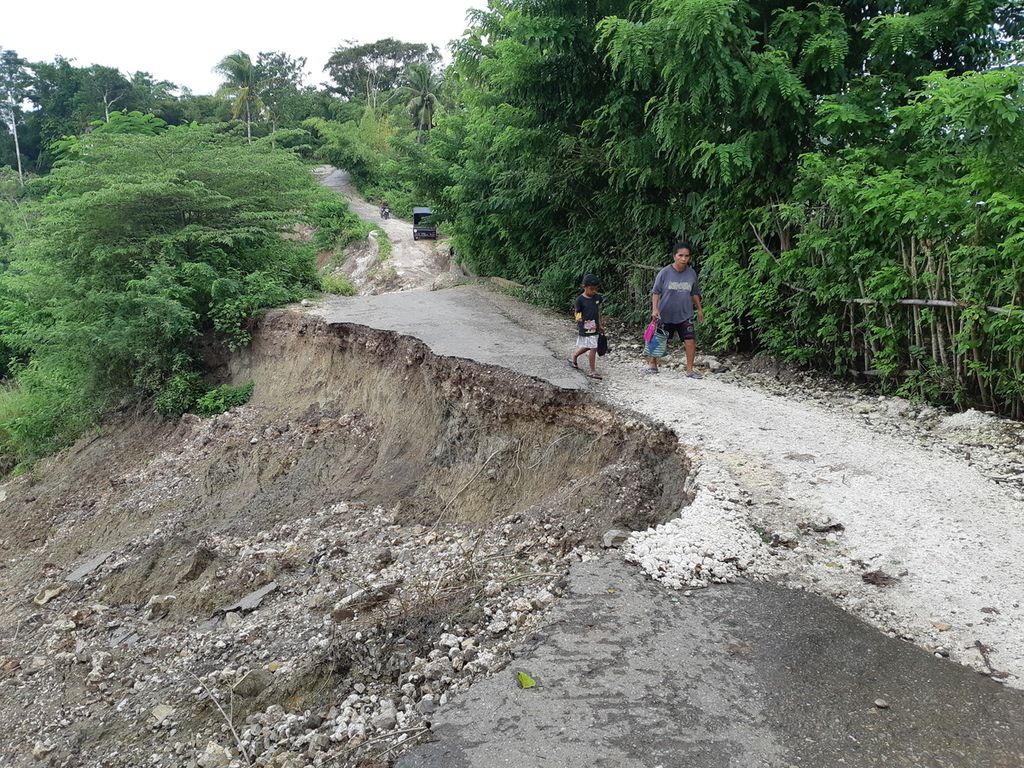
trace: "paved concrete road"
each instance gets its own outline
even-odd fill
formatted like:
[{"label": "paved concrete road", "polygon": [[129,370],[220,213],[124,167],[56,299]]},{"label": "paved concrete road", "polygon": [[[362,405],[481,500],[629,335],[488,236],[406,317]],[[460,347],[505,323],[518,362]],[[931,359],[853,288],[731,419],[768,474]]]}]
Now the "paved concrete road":
[{"label": "paved concrete road", "polygon": [[474,360],[481,363],[505,367],[526,375],[543,379],[561,388],[578,389],[586,387],[586,377],[568,366],[567,361],[574,336],[568,319],[566,324],[564,356],[548,346],[544,337],[528,330],[511,316],[507,299],[483,286],[461,286],[438,291],[412,291],[368,296],[330,297],[325,303],[323,313],[328,323],[354,323],[413,336],[426,343],[436,354]]},{"label": "paved concrete road", "polygon": [[[910,644],[888,638],[819,597],[770,585],[746,584],[697,591],[689,599],[643,579],[614,555],[579,566],[571,576],[569,596],[554,610],[551,624],[523,645],[512,668],[478,684],[438,712],[433,724],[436,741],[418,748],[398,762],[398,768],[614,768],[780,768],[792,766],[867,768],[1019,768],[1024,765],[1024,696],[956,664],[937,659]],[[512,678],[520,668],[536,678],[537,688],[521,691]],[[876,698],[889,702],[886,710],[875,706]]]}]

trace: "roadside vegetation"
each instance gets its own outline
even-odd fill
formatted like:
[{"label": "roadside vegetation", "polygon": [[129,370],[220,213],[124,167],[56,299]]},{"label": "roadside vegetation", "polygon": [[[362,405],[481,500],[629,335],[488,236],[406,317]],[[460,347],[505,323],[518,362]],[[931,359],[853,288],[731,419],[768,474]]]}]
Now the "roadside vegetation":
[{"label": "roadside vegetation", "polygon": [[350,279],[342,275],[330,274],[325,274],[320,277],[320,288],[322,292],[330,294],[345,296],[351,296],[357,293],[356,289]]},{"label": "roadside vegetation", "polygon": [[598,3],[511,3],[477,15],[474,27],[457,46],[454,75],[461,87],[460,109],[440,116],[428,147],[435,158],[451,158],[449,178],[435,196],[450,217],[456,252],[478,271],[508,277],[532,287],[545,303],[566,307],[583,271],[601,274],[610,310],[640,320],[650,281],[676,239],[694,244],[709,313],[703,343],[767,351],[807,367],[868,375],[887,391],[1024,417],[1024,249],[1019,233],[1024,200],[1021,167],[1023,69],[1015,65],[1024,10],[1017,2],[890,4],[719,2],[712,0],[609,1]]},{"label": "roadside vegetation", "polygon": [[[585,271],[600,273],[611,312],[641,321],[649,282],[677,239],[693,243],[708,311],[702,342],[717,349],[763,350],[811,369],[869,377],[883,391],[1024,417],[1024,112],[1024,69],[1017,65],[1024,10],[1017,2],[801,3],[786,8],[752,0],[676,0],[539,3],[511,0],[475,12],[447,67],[436,49],[394,40],[339,46],[329,61],[324,89],[305,85],[305,60],[280,52],[231,52],[215,65],[225,80],[218,94],[196,95],[145,73],[26,60],[0,49],[0,421],[0,452],[8,461],[29,461],[68,443],[113,409],[147,402],[166,415],[237,400],[210,394],[202,360],[206,344],[244,345],[252,318],[263,309],[319,291],[351,293],[351,283],[315,268],[316,251],[337,253],[373,229],[313,182],[309,163],[344,166],[362,193],[407,218],[415,204],[434,208],[461,261],[476,272],[515,280],[534,301],[565,309]],[[313,243],[296,235],[303,226],[314,230]],[[378,235],[382,257],[391,243]]]}]

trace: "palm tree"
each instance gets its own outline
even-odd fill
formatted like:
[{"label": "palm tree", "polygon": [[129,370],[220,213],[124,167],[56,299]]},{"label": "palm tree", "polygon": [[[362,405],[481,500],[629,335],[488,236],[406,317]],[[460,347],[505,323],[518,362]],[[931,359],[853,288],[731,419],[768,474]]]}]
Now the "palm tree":
[{"label": "palm tree", "polygon": [[237,51],[225,57],[214,67],[214,71],[222,75],[226,79],[218,91],[218,95],[227,95],[234,99],[233,118],[238,119],[244,112],[246,124],[248,144],[252,142],[251,123],[254,115],[258,116],[263,107],[259,94],[258,70],[247,53],[241,51]]},{"label": "palm tree", "polygon": [[403,94],[409,97],[407,105],[422,142],[423,133],[432,129],[435,116],[440,104],[439,99],[435,92],[438,88],[437,78],[428,64],[414,64],[407,69],[404,77]]}]

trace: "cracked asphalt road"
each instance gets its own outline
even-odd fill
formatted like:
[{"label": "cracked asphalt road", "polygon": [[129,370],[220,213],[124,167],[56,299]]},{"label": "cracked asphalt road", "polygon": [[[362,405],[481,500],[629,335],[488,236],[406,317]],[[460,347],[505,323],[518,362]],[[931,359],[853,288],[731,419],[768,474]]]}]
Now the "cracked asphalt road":
[{"label": "cracked asphalt road", "polygon": [[[768,584],[738,584],[697,591],[689,598],[646,580],[612,554],[578,566],[570,576],[569,593],[552,614],[552,623],[523,643],[514,666],[480,683],[438,712],[433,723],[434,740],[397,761],[398,768],[500,768],[516,766],[686,768],[772,768],[846,766],[853,768],[1014,768],[1024,765],[1024,725],[1021,721],[1023,696],[957,664],[939,660],[910,644],[890,639],[821,597]],[[522,691],[514,680],[519,669],[536,678],[537,688]]]}]

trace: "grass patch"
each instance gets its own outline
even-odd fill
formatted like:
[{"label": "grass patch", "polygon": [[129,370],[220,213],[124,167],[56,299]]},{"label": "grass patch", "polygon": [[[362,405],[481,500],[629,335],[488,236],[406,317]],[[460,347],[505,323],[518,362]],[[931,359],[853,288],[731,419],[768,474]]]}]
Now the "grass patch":
[{"label": "grass patch", "polygon": [[321,291],[326,293],[344,296],[352,296],[356,294],[356,289],[350,280],[346,277],[339,275],[330,274],[320,276]]},{"label": "grass patch", "polygon": [[73,368],[52,364],[32,364],[19,373],[17,382],[5,385],[0,391],[0,474],[6,474],[14,464],[30,465],[36,460],[73,443],[84,431],[95,425],[106,406],[106,401],[100,398],[89,397],[81,373]]},{"label": "grass patch", "polygon": [[378,246],[378,261],[382,262],[390,258],[392,251],[392,245],[386,232],[380,229],[377,229],[378,234],[377,238]]},{"label": "grass patch", "polygon": [[313,240],[319,250],[341,250],[351,243],[368,237],[374,226],[358,217],[350,208],[343,198],[333,193],[325,193],[325,195],[313,205],[310,211],[310,220],[317,229]]}]

